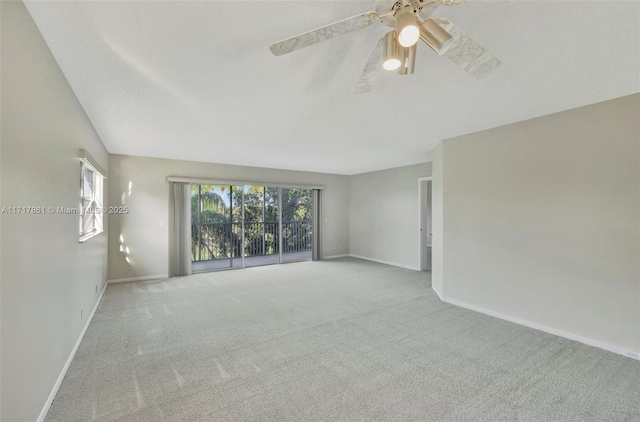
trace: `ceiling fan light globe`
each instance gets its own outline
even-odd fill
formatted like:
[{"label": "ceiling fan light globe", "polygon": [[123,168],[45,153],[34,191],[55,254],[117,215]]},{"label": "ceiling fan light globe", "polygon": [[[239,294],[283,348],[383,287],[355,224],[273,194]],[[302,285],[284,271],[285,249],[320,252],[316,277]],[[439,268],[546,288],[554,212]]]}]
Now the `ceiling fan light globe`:
[{"label": "ceiling fan light globe", "polygon": [[384,35],[383,54],[383,68],[387,70],[394,70],[398,69],[401,65],[400,55],[396,31],[391,31]]},{"label": "ceiling fan light globe", "polygon": [[450,38],[449,40],[444,43],[440,49],[440,55],[445,54],[447,51],[451,46],[453,42],[453,38]]},{"label": "ceiling fan light globe", "polygon": [[410,47],[416,44],[420,36],[420,32],[417,26],[413,25],[405,27],[399,34],[398,39],[400,44],[404,47]]},{"label": "ceiling fan light globe", "polygon": [[406,7],[396,14],[396,30],[398,33],[398,41],[402,47],[410,47],[417,43],[420,37],[420,30],[417,24],[416,18],[411,7]]},{"label": "ceiling fan light globe", "polygon": [[388,59],[390,60],[386,60],[383,64],[383,68],[386,70],[396,70],[400,67],[401,63],[399,59]]}]

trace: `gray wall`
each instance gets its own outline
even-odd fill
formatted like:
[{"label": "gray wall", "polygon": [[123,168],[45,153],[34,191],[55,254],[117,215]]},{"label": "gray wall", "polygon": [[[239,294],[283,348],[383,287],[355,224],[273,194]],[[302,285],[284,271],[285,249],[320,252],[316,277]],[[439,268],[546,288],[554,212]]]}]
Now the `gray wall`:
[{"label": "gray wall", "polygon": [[[322,203],[322,252],[324,257],[349,253],[349,189],[348,176],[335,175],[228,165],[119,155],[110,155],[109,205],[128,205],[130,214],[110,216],[109,249],[109,280],[118,280],[142,277],[165,276],[168,272],[168,211],[169,187],[166,176],[175,176],[221,180],[319,185],[326,186]],[[119,250],[121,234],[125,247],[129,247],[131,266],[127,266],[125,255]]]},{"label": "gray wall", "polygon": [[351,255],[362,257],[416,270],[420,268],[419,245],[419,178],[431,175],[431,163],[424,163],[415,165],[355,175],[349,178],[350,204],[350,220],[349,227]]},{"label": "gray wall", "polygon": [[[0,419],[4,421],[32,421],[37,419],[87,321],[106,280],[107,233],[96,236],[83,244],[78,243],[79,223],[77,215],[16,215],[2,214],[1,263],[1,364],[2,411]],[[80,162],[77,158],[79,148],[86,148],[105,169],[108,165],[108,154],[56,63],[22,2],[2,1],[1,6],[1,203],[2,207],[21,206],[78,206]]]},{"label": "gray wall", "polygon": [[442,286],[445,298],[560,331],[615,349],[640,351],[640,93],[605,102],[444,141],[434,156],[434,185],[444,193],[439,198],[444,217],[443,238],[444,266],[433,285]]}]

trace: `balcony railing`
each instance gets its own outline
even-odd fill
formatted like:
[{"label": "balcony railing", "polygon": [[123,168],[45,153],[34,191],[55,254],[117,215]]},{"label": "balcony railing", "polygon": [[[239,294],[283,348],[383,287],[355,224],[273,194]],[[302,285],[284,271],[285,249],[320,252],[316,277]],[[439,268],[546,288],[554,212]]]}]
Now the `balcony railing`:
[{"label": "balcony railing", "polygon": [[[243,248],[242,223],[197,223],[192,225],[192,262],[242,257]],[[259,223],[244,223],[244,257],[279,254],[279,223],[275,222]],[[312,221],[302,220],[300,221],[287,221],[282,223],[282,237],[283,253],[293,253],[307,251],[311,251],[312,239]]]}]

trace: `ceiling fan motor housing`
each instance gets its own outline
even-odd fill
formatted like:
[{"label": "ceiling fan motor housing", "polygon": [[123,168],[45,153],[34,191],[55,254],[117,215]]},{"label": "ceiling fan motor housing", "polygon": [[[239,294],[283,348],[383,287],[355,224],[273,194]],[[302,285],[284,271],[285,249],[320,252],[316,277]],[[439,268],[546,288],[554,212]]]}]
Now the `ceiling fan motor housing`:
[{"label": "ceiling fan motor housing", "polygon": [[380,22],[387,26],[392,27],[396,27],[396,16],[399,11],[406,7],[413,7],[413,14],[419,19],[425,19],[432,15],[439,3],[434,0],[421,1],[417,0],[376,0],[374,4],[374,10],[380,17]]}]

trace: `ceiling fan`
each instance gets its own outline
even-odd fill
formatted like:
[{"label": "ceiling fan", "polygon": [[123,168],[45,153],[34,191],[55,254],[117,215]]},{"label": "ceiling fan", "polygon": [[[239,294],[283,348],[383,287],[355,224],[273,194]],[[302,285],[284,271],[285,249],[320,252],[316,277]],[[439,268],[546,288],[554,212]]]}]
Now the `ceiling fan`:
[{"label": "ceiling fan", "polygon": [[381,70],[397,70],[398,74],[405,75],[414,73],[417,44],[420,39],[439,55],[444,55],[477,79],[483,78],[491,73],[501,62],[488,51],[468,36],[446,18],[432,17],[433,13],[439,5],[453,6],[459,4],[463,0],[375,0],[374,10],[360,14],[272,44],[269,48],[274,55],[279,56],[354,31],[367,27],[377,20],[393,29],[379,39],[357,83],[354,93],[364,93],[370,91]]}]

